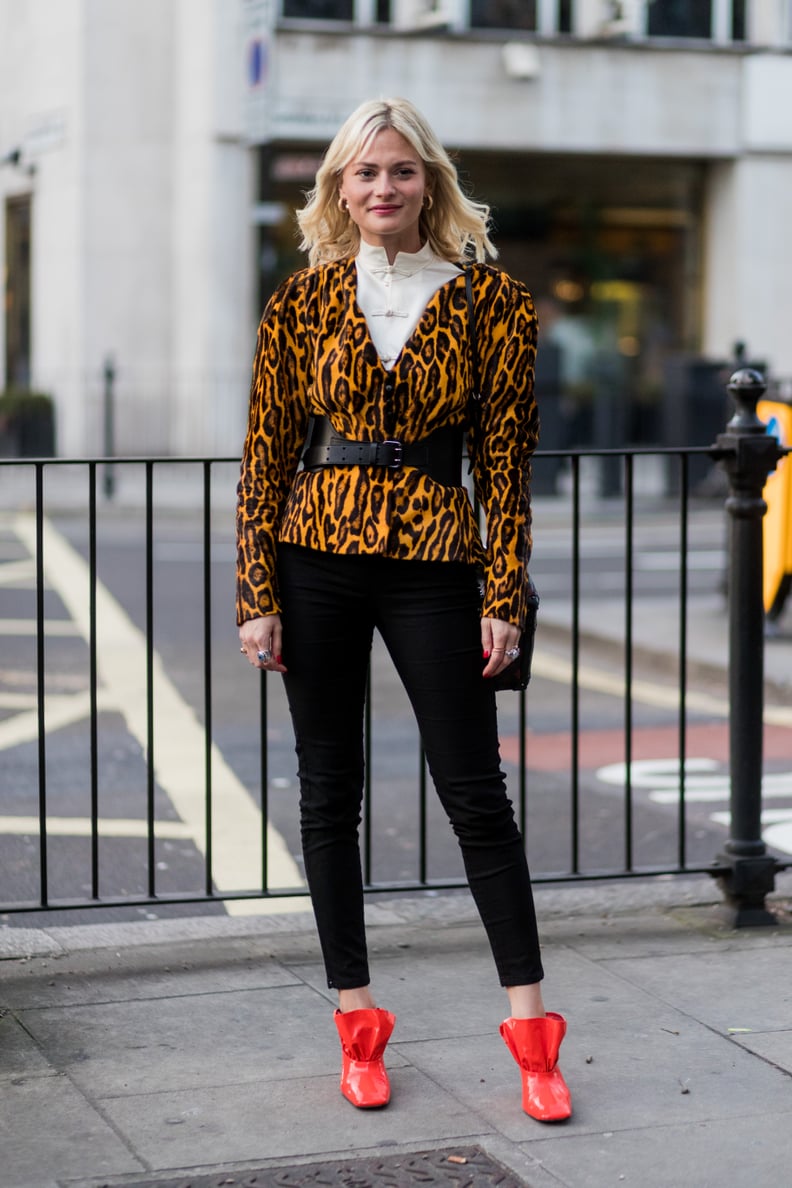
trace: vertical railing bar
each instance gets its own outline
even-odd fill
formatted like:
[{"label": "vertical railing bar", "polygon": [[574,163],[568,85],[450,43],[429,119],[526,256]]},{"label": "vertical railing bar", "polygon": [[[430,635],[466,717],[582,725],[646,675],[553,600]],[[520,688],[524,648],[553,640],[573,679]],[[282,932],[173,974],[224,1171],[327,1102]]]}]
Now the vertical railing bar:
[{"label": "vertical railing bar", "polygon": [[363,846],[364,883],[371,886],[372,878],[372,780],[371,776],[372,762],[372,713],[371,709],[372,693],[372,682],[371,661],[367,673],[364,709],[364,781]]},{"label": "vertical railing bar", "polygon": [[571,583],[572,589],[571,690],[571,806],[572,820],[571,843],[571,869],[573,873],[580,873],[580,757],[579,753],[580,701],[579,669],[580,663],[580,479],[580,457],[574,454],[571,459],[572,471],[572,564]]},{"label": "vertical railing bar", "polygon": [[625,871],[631,871],[633,864],[633,810],[632,777],[633,729],[632,697],[633,663],[634,511],[633,456],[629,453],[624,455],[625,503],[625,610],[624,703],[625,765],[624,835],[625,847]]},{"label": "vertical railing bar", "polygon": [[687,747],[687,607],[688,603],[689,493],[689,455],[683,452],[680,456],[680,565],[679,588],[679,711],[678,724],[679,778],[678,861],[680,869],[684,869],[687,861],[686,767]]},{"label": "vertical railing bar", "polygon": [[422,744],[419,749],[419,884],[426,885],[428,876],[428,862],[427,795],[427,774],[426,755]]},{"label": "vertical railing bar", "polygon": [[147,728],[147,837],[148,893],[151,898],[156,897],[155,810],[154,700],[153,675],[154,671],[153,606],[153,460],[147,459],[145,463],[145,584],[146,652]]},{"label": "vertical railing bar", "polygon": [[99,899],[99,838],[98,745],[98,711],[97,616],[97,465],[95,461],[89,461],[89,536],[88,540],[89,560],[89,708],[90,763],[91,843],[91,892],[93,900]]},{"label": "vertical railing bar", "polygon": [[45,698],[44,586],[44,503],[43,462],[35,461],[36,555],[36,629],[37,651],[36,663],[37,677],[38,781],[40,902],[42,907],[47,907],[49,898],[48,875],[47,796]]},{"label": "vertical railing bar", "polygon": [[[268,736],[268,676],[266,668],[261,670],[259,704],[260,770],[261,824],[261,887],[264,892],[268,891],[269,860],[268,843],[269,801],[269,759]],[[207,817],[207,829],[211,825]],[[207,845],[210,836],[207,832]]]},{"label": "vertical railing bar", "polygon": [[204,725],[205,811],[205,891],[208,896],[212,894],[213,844],[213,806],[212,751],[213,724],[212,709],[212,588],[211,565],[212,560],[211,539],[211,460],[203,460],[203,588],[204,600],[203,609],[204,631]]}]

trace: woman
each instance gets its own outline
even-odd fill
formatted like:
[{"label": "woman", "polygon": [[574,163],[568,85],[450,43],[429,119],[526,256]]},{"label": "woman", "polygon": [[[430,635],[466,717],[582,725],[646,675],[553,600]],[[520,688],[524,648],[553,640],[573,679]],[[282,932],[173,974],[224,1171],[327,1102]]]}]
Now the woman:
[{"label": "woman", "polygon": [[[282,673],[297,741],[303,856],[329,984],[339,992],[335,1019],[342,1045],[341,1091],[356,1107],[384,1106],[391,1093],[382,1056],[396,1019],[376,1004],[370,989],[358,838],[363,786],[363,717],[367,669],[374,627],[379,630],[411,699],[435,786],[460,844],[468,878],[512,1012],[500,1031],[522,1070],[524,1110],[542,1121],[570,1115],[569,1093],[556,1063],[566,1021],[544,1010],[540,950],[525,850],[500,769],[495,694],[490,680],[514,659],[526,613],[530,546],[530,458],[538,439],[538,416],[532,390],[537,321],[527,289],[483,260],[495,254],[487,232],[489,209],[462,194],[455,168],[426,122],[409,102],[401,99],[366,102],[351,115],[331,143],[298,221],[311,265],[283,282],[269,302],[259,328],[238,503],[238,618],[242,651],[253,666]],[[461,441],[469,420],[472,336],[464,268],[471,270],[479,377],[483,394],[472,439],[475,484],[488,519],[485,551],[460,473]]]}]

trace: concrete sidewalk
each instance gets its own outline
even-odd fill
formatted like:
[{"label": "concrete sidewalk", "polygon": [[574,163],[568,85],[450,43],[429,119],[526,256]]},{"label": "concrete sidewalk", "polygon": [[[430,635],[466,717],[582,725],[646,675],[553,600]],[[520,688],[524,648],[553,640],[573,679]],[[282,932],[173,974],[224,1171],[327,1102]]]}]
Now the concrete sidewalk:
[{"label": "concrete sidewalk", "polygon": [[[717,889],[707,878],[537,890],[547,966],[546,1001],[570,1021],[561,1063],[573,1094],[575,1114],[567,1124],[541,1125],[521,1113],[519,1073],[497,1032],[507,1010],[480,925],[466,893],[368,904],[375,991],[399,1019],[388,1053],[394,1096],[385,1111],[357,1112],[338,1093],[339,1047],[310,916],[197,919],[0,933],[0,1180],[4,1188],[105,1185],[440,1184],[591,1188],[631,1184],[639,1188],[769,1188],[789,1182],[792,1123],[792,879],[784,875],[772,900],[779,926],[735,933],[719,921]],[[432,1152],[434,1177],[405,1172],[413,1152]]]}]

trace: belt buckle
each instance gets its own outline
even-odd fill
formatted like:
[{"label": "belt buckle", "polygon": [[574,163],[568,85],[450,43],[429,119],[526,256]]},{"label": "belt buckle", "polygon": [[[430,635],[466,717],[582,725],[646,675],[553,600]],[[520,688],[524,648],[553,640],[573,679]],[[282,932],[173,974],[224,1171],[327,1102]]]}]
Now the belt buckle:
[{"label": "belt buckle", "polygon": [[388,468],[394,469],[401,467],[403,458],[403,445],[401,441],[393,439],[388,439],[381,443],[385,446],[392,447],[392,461],[383,464]]}]

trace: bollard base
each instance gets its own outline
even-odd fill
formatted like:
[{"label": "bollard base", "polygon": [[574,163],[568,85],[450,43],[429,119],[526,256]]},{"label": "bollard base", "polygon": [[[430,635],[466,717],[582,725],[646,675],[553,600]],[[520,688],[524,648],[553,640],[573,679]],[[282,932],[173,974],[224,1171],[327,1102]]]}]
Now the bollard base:
[{"label": "bollard base", "polygon": [[775,876],[778,866],[776,859],[767,855],[751,857],[723,853],[718,856],[716,864],[711,873],[718,883],[725,898],[719,915],[734,928],[772,926],[777,926],[778,920],[765,905],[765,896],[774,890]]},{"label": "bollard base", "polygon": [[717,910],[717,915],[720,920],[729,927],[735,929],[759,927],[777,927],[779,923],[778,919],[765,907],[747,907],[732,900],[727,896],[724,903]]}]

